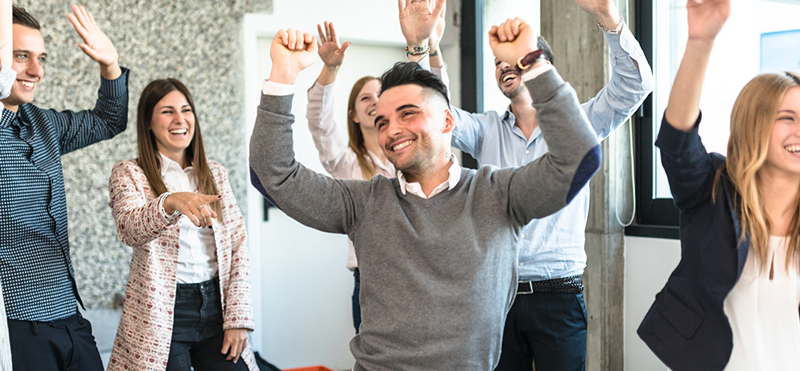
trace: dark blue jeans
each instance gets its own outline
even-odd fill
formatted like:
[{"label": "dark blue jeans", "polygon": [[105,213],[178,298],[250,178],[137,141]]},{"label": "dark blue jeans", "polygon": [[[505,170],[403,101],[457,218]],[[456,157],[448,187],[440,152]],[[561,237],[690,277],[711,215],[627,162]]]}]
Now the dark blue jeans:
[{"label": "dark blue jeans", "polygon": [[361,322],[360,299],[360,274],[358,268],[355,268],[354,273],[354,289],[352,299],[352,311],[353,321],[355,329],[356,334],[358,334]]},{"label": "dark blue jeans", "polygon": [[504,330],[501,358],[496,371],[529,371],[535,362],[536,370],[549,371],[585,371],[587,320],[583,294],[541,293],[517,295],[507,317]]},{"label": "dark blue jeans", "polygon": [[104,369],[92,332],[90,323],[78,313],[67,318],[46,322],[24,321],[8,319],[9,334],[14,371],[57,371],[100,371]]},{"label": "dark blue jeans", "polygon": [[221,353],[224,337],[219,282],[217,278],[202,283],[190,284],[177,284],[172,338],[166,371],[189,371],[191,366],[196,371],[248,370],[242,358],[235,364],[231,361],[226,360],[227,355]]}]

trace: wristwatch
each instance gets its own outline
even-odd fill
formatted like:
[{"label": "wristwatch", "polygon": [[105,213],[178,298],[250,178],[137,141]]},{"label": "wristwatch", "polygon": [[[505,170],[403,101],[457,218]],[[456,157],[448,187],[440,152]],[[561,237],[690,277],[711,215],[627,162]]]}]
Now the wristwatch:
[{"label": "wristwatch", "polygon": [[531,52],[520,58],[517,62],[515,67],[517,71],[521,74],[525,70],[532,66],[536,61],[542,57],[544,53],[540,48]]}]

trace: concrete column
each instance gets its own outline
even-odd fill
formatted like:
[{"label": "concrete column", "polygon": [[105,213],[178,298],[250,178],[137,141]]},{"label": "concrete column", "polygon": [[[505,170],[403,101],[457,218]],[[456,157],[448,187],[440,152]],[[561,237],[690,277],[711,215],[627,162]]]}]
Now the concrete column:
[{"label": "concrete column", "polygon": [[[602,167],[591,182],[591,203],[588,222],[586,228],[586,248],[588,264],[584,274],[585,294],[588,318],[587,353],[587,371],[611,370],[624,370],[624,250],[623,229],[618,222],[617,210],[624,222],[630,217],[630,184],[629,124],[625,124],[602,143],[603,157]],[[573,1],[553,0],[541,0],[541,34],[551,45],[554,55],[554,64],[564,78],[574,86],[581,102],[585,102],[604,87],[610,75],[610,65],[608,61],[608,49],[602,32],[597,28],[596,21],[591,15],[584,13]],[[629,0],[617,0],[622,14],[627,14]]]}]

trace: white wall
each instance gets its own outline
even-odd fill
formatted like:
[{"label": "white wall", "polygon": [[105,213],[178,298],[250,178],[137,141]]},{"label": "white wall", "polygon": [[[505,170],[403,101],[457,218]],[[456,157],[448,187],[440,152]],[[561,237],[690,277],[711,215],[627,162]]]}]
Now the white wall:
[{"label": "white wall", "polygon": [[[281,368],[301,367],[320,364],[335,369],[350,369],[354,362],[348,346],[354,332],[351,313],[352,275],[345,267],[347,252],[346,236],[322,233],[300,225],[275,208],[270,209],[268,222],[263,221],[262,211],[263,199],[251,186],[248,190],[248,229],[251,245],[257,331],[253,335],[253,346],[270,362]],[[334,22],[340,41],[352,41],[338,76],[336,88],[336,117],[340,127],[339,134],[346,138],[345,110],[350,89],[354,81],[365,75],[379,76],[396,61],[405,60],[404,51],[405,42],[399,28],[396,1],[348,1],[346,7],[334,8],[329,1],[311,0],[275,0],[273,15],[246,15],[243,39],[245,46],[246,133],[247,143],[254,121],[262,82],[269,72],[269,44],[277,29],[292,27],[317,35],[316,24],[328,20]],[[324,173],[305,120],[306,89],[314,83],[323,63],[319,61],[298,77],[293,109],[297,122],[293,127],[296,157],[301,163],[318,172]],[[451,87],[458,90],[458,62],[449,60],[458,57],[458,27],[449,23],[441,46],[454,82]],[[458,4],[448,4],[448,14],[458,9]]]},{"label": "white wall", "polygon": [[636,333],[638,327],[654,300],[655,294],[662,289],[669,276],[680,260],[680,244],[678,240],[633,237],[627,236],[625,240],[626,261],[625,268],[625,370],[635,371],[646,370],[650,371],[669,370],[666,366],[654,355]]}]

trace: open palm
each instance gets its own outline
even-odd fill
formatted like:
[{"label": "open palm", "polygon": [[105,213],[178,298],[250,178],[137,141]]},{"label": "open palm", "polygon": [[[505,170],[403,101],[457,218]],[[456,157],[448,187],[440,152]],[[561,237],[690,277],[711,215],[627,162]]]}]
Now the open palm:
[{"label": "open palm", "polygon": [[689,39],[714,39],[720,31],[728,17],[730,13],[730,0],[688,0],[687,5],[689,32]]},{"label": "open palm", "polygon": [[318,30],[320,43],[318,53],[325,65],[329,67],[339,67],[343,62],[345,56],[345,52],[350,43],[346,41],[344,44],[340,45],[335,29],[332,22],[324,22],[324,30],[322,25],[318,25]]},{"label": "open palm", "polygon": [[113,44],[103,31],[98,28],[92,14],[88,12],[82,6],[72,5],[73,14],[68,14],[68,18],[84,42],[78,45],[88,56],[102,65],[106,66],[110,66],[118,62],[118,54]]}]

